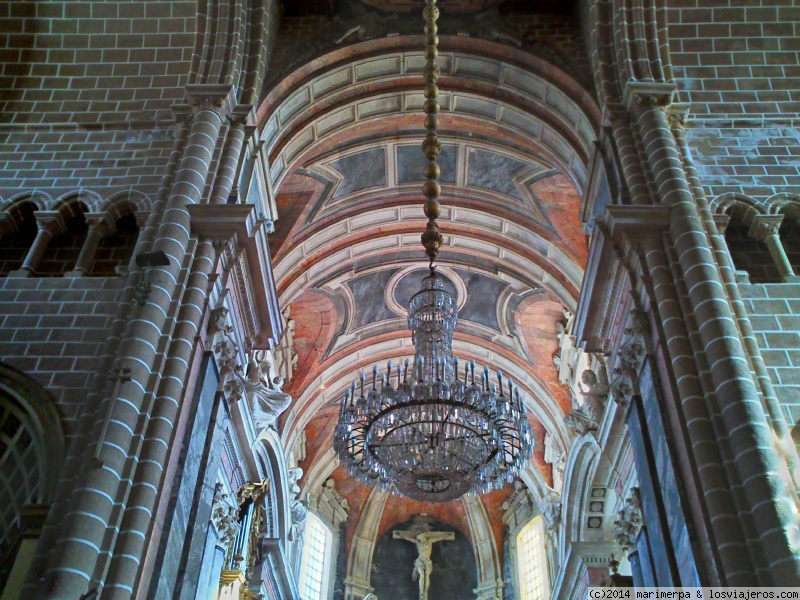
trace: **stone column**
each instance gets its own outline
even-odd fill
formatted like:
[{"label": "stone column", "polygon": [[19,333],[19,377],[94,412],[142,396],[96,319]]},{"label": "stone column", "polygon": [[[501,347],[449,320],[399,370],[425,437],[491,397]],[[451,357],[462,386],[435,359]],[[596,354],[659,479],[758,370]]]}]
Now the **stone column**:
[{"label": "stone column", "polygon": [[[203,311],[213,259],[211,243],[199,243],[189,276],[182,270],[195,243],[191,240],[188,206],[200,202],[231,91],[230,85],[191,85],[186,88],[195,109],[188,137],[164,212],[159,220],[153,249],[163,251],[169,259],[169,266],[152,268],[149,276],[155,284],[146,304],[135,308],[128,319],[117,356],[137,358],[130,362],[131,381],[121,387],[117,400],[110,408],[110,422],[100,455],[102,467],[81,471],[65,512],[68,516],[59,537],[63,542],[54,551],[48,566],[54,597],[78,598],[92,588],[103,585],[103,597],[129,597],[137,578],[154,502],[160,488],[167,450],[170,446],[175,417],[190,364],[185,358],[191,353]],[[85,441],[92,453],[100,437],[102,421],[99,417]],[[181,314],[174,312],[176,290],[181,296]],[[173,354],[181,347],[178,358],[171,360],[164,355],[165,347]],[[154,388],[159,380],[169,388],[158,394]],[[121,528],[123,513],[129,518],[130,528]]]},{"label": "stone column", "polygon": [[65,231],[66,227],[62,215],[56,211],[38,211],[34,213],[38,228],[37,235],[22,264],[19,270],[13,271],[9,273],[9,277],[28,277],[35,274],[41,260],[51,239],[59,233]]},{"label": "stone column", "polygon": [[783,219],[783,215],[759,215],[754,216],[749,232],[749,236],[759,241],[765,242],[778,270],[781,277],[784,282],[795,276],[793,269],[780,239],[779,234],[779,230]]},{"label": "stone column", "polygon": [[[728,585],[754,585],[769,582],[800,586],[800,562],[789,540],[797,533],[793,512],[772,445],[772,433],[761,405],[733,312],[714,259],[712,249],[687,180],[675,139],[663,107],[671,101],[674,85],[628,82],[625,93],[627,106],[641,135],[642,147],[647,148],[647,162],[653,166],[654,187],[662,204],[670,208],[670,235],[677,257],[680,274],[688,292],[688,304],[699,326],[697,331],[707,361],[713,394],[725,404],[716,416],[719,423],[718,435],[736,459],[729,472],[733,477],[718,494],[737,495],[751,511],[752,534],[746,537],[753,552],[764,555],[765,572],[753,572],[760,561],[733,559],[744,568],[728,570]],[[709,508],[713,510],[715,502],[709,502]],[[738,529],[741,523],[731,524]]]},{"label": "stone column", "polygon": [[211,203],[227,203],[230,194],[235,185],[235,180],[245,138],[245,122],[254,108],[250,105],[238,105],[228,116],[230,127],[211,197]]},{"label": "stone column", "polygon": [[96,252],[100,242],[111,229],[109,222],[109,215],[106,213],[87,213],[85,216],[88,227],[87,235],[79,255],[72,271],[66,273],[65,276],[70,277],[80,277],[90,270],[95,257]]}]

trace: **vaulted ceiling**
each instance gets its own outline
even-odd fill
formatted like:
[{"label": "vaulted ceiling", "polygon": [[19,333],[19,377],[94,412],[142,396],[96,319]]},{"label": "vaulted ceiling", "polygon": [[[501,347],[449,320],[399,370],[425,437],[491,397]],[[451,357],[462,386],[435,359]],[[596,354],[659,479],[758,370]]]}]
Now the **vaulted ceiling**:
[{"label": "vaulted ceiling", "polygon": [[[282,435],[289,448],[305,433],[307,456],[302,465],[311,478],[331,475],[356,510],[368,492],[347,478],[334,460],[331,446],[341,393],[361,371],[414,356],[406,319],[406,304],[422,278],[427,263],[419,240],[426,220],[422,212],[422,66],[421,37],[400,35],[343,46],[309,61],[269,88],[258,113],[270,162],[280,216],[270,242],[281,305],[288,305],[297,324],[294,340],[299,362],[290,390],[295,400],[282,422]],[[580,217],[582,192],[587,183],[589,157],[600,117],[587,87],[549,61],[509,45],[477,39],[442,37],[440,65],[443,208],[440,225],[445,241],[438,264],[459,304],[460,319],[454,342],[454,354],[507,372],[525,393],[536,438],[534,464],[527,475],[543,485],[552,482],[551,468],[543,458],[545,432],[566,448],[568,435],[561,420],[572,404],[552,359],[558,348],[559,326],[575,308],[588,251]],[[485,8],[489,1],[442,2],[442,7]],[[400,11],[406,0],[363,0]],[[485,504],[498,510],[508,491],[484,498]],[[436,517],[462,528],[456,509]],[[399,500],[391,504],[399,519],[405,507]]]}]

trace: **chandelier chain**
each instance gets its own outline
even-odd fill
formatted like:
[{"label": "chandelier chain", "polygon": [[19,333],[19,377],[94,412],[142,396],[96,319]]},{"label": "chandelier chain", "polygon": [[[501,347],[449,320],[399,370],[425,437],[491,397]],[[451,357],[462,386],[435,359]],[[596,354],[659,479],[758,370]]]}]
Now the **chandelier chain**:
[{"label": "chandelier chain", "polygon": [[384,373],[374,366],[370,385],[363,373],[344,394],[334,437],[334,449],[350,475],[360,482],[393,490],[419,501],[442,502],[455,499],[466,493],[479,493],[498,488],[512,481],[531,457],[533,448],[532,432],[520,390],[498,371],[496,384],[492,383],[488,367],[476,378],[475,361],[466,361],[462,372],[452,352],[453,337],[458,320],[458,307],[442,276],[433,267],[443,240],[436,221],[440,214],[440,167],[437,160],[443,148],[437,134],[440,107],[438,96],[438,10],[435,0],[427,0],[425,10],[425,100],[424,105],[426,136],[421,147],[428,161],[424,169],[424,212],[428,220],[422,239],[431,273],[423,279],[421,289],[409,300],[408,321],[415,350],[414,363],[407,359],[395,369],[390,361]]}]

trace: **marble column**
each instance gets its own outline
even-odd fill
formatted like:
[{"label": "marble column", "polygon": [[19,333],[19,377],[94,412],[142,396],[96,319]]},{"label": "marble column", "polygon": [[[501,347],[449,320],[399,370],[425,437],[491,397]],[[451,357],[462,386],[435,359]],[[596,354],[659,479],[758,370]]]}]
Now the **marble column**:
[{"label": "marble column", "polygon": [[87,213],[85,216],[88,227],[88,232],[74,267],[72,271],[67,272],[64,276],[71,277],[79,277],[83,276],[91,269],[99,243],[112,229],[109,222],[109,215],[106,213]]},{"label": "marble column", "polygon": [[779,234],[779,230],[783,219],[783,215],[755,215],[749,231],[750,237],[765,243],[774,261],[782,280],[785,282],[791,277],[796,276],[780,239]]},{"label": "marble column", "polygon": [[35,274],[41,260],[47,248],[49,243],[54,236],[66,230],[66,227],[62,215],[56,211],[37,211],[35,214],[38,229],[36,237],[23,262],[19,270],[13,271],[8,275],[11,277],[28,277]]}]

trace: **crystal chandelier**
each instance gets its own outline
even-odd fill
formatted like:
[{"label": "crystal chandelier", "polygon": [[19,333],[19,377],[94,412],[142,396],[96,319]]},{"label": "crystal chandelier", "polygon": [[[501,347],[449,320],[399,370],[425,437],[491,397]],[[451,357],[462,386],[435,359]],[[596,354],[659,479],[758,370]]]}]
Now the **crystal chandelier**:
[{"label": "crystal chandelier", "polygon": [[375,366],[370,381],[363,373],[343,395],[334,441],[335,451],[350,476],[363,483],[397,491],[414,500],[436,502],[453,500],[469,492],[484,493],[512,481],[531,456],[533,448],[532,433],[520,391],[498,371],[494,384],[486,367],[476,375],[475,361],[468,361],[460,368],[458,359],[452,355],[452,342],[458,315],[457,305],[434,266],[442,240],[436,221],[440,214],[440,168],[436,161],[441,150],[441,144],[436,134],[439,110],[437,81],[439,76],[436,0],[427,0],[425,10],[425,127],[428,131],[422,147],[428,161],[424,171],[425,216],[429,218],[422,240],[430,265],[430,274],[423,279],[421,289],[410,300],[408,321],[415,349],[415,359],[393,368],[391,361],[381,374]]}]

